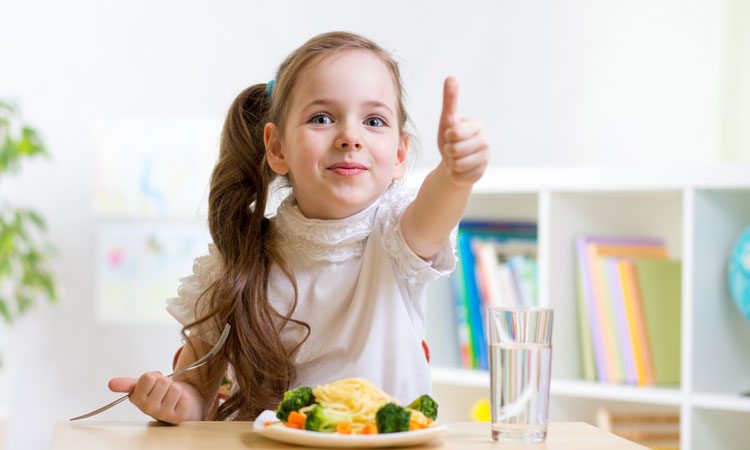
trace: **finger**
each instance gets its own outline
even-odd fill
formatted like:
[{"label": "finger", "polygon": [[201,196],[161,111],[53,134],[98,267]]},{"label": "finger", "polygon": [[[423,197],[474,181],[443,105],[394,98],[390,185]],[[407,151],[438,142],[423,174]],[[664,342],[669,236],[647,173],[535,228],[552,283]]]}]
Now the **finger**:
[{"label": "finger", "polygon": [[456,159],[488,148],[487,142],[483,134],[477,134],[467,139],[451,143],[445,145],[444,150],[444,157],[451,159]]},{"label": "finger", "polygon": [[458,105],[458,97],[459,89],[457,80],[453,76],[449,76],[444,82],[443,103],[440,122],[441,129],[446,129],[452,125],[456,120]]},{"label": "finger", "polygon": [[145,405],[148,395],[155,385],[159,375],[159,372],[147,372],[142,375],[139,378],[135,387],[130,396],[131,402],[139,406]]},{"label": "finger", "polygon": [[458,120],[444,132],[444,138],[445,142],[454,142],[466,139],[483,132],[483,127],[481,123],[473,120]]},{"label": "finger", "polygon": [[191,405],[191,400],[187,393],[183,392],[180,397],[175,408],[174,418],[179,422],[180,422],[187,418],[189,414]]},{"label": "finger", "polygon": [[173,415],[176,408],[177,404],[181,397],[183,392],[182,388],[176,383],[171,383],[165,395],[161,404],[161,408],[165,413],[169,415]]},{"label": "finger", "polygon": [[127,393],[131,393],[136,385],[137,379],[129,377],[117,377],[111,379],[108,384],[109,389],[114,392]]},{"label": "finger", "polygon": [[478,151],[462,157],[453,161],[450,166],[451,172],[454,175],[462,175],[473,171],[478,168],[484,169],[487,166],[488,160],[486,152]]},{"label": "finger", "polygon": [[165,398],[173,382],[166,377],[160,376],[157,380],[152,389],[147,395],[145,407],[146,411],[150,414],[155,414],[162,411]]}]

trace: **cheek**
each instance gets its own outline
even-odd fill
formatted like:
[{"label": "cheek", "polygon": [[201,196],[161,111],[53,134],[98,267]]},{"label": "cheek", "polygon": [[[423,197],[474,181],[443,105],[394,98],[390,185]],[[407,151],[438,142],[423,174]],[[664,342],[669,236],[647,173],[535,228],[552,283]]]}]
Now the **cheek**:
[{"label": "cheek", "polygon": [[305,132],[300,134],[300,139],[298,140],[299,148],[308,155],[318,155],[327,151],[330,145],[330,139],[323,133],[310,131],[312,132]]}]

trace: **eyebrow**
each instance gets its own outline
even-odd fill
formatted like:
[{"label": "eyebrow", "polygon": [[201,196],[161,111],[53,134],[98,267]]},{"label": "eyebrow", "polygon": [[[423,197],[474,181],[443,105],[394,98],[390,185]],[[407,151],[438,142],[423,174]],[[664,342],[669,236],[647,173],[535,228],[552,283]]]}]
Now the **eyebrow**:
[{"label": "eyebrow", "polygon": [[[328,99],[315,99],[308,103],[304,108],[305,109],[309,108],[309,107],[318,105],[323,106],[330,106],[336,104],[336,102],[332,100]],[[369,100],[362,103],[366,106],[371,107],[377,107],[384,108],[392,114],[395,112],[386,104],[382,102],[375,100]]]}]

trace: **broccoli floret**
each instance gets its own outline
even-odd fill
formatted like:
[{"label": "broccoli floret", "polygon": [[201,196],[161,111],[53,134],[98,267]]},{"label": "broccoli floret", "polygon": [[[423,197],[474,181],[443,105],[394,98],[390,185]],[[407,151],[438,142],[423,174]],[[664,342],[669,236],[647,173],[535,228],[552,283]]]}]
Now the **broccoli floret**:
[{"label": "broccoli floret", "polygon": [[305,427],[306,430],[321,432],[331,433],[335,431],[337,425],[342,422],[349,420],[349,416],[318,404],[306,412]]},{"label": "broccoli floret", "polygon": [[438,412],[438,405],[436,401],[428,395],[424,394],[419,397],[406,407],[413,410],[419,411],[427,417],[433,420],[436,420]]},{"label": "broccoli floret", "polygon": [[310,387],[304,386],[285,392],[283,398],[276,411],[276,415],[281,421],[286,422],[290,413],[293,411],[297,411],[301,408],[316,402]]},{"label": "broccoli floret", "polygon": [[389,433],[405,431],[409,431],[409,423],[411,415],[411,411],[393,403],[387,403],[378,410],[376,414],[376,422],[379,433]]}]

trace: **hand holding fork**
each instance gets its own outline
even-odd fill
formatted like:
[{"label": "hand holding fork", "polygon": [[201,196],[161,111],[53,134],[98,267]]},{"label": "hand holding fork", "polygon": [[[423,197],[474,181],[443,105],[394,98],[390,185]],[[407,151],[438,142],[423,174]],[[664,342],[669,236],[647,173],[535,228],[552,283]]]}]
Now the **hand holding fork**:
[{"label": "hand holding fork", "polygon": [[215,346],[200,359],[189,365],[166,376],[158,372],[146,372],[137,379],[123,377],[110,379],[109,388],[115,392],[124,392],[128,394],[98,409],[83,415],[70,419],[71,421],[87,418],[105,411],[129,398],[140,409],[145,413],[160,421],[176,424],[188,419],[193,405],[193,399],[184,387],[172,379],[176,376],[204,365],[218,353],[229,335],[231,325],[227,324]]}]

